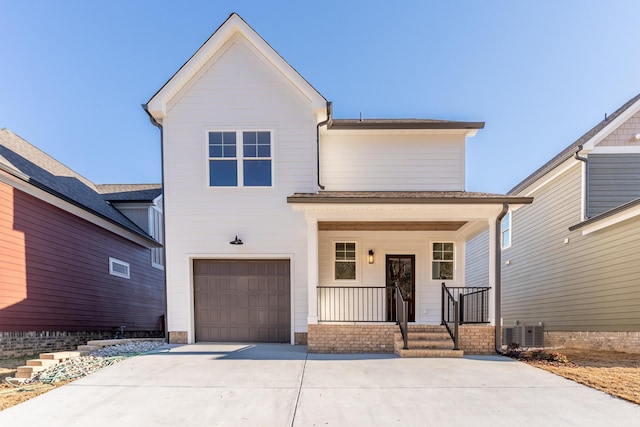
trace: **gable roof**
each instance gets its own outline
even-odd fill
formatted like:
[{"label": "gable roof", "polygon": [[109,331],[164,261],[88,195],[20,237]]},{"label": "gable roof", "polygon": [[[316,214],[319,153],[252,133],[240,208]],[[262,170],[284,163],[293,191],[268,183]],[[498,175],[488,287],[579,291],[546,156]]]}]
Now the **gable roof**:
[{"label": "gable roof", "polygon": [[166,83],[151,98],[143,107],[156,123],[161,124],[166,113],[167,103],[192,79],[225,44],[233,35],[240,34],[247,40],[302,93],[310,100],[314,109],[326,109],[326,99],[314,88],[288,63],[252,28],[236,13],[232,13],[229,17]]},{"label": "gable roof", "polygon": [[158,246],[157,242],[119,211],[108,203],[99,192],[95,184],[42,151],[6,128],[1,128],[0,133],[0,170],[5,172],[64,201],[72,204],[92,214],[135,234],[145,240],[150,247]]},{"label": "gable roof", "polygon": [[582,147],[596,143],[618,127],[618,126],[632,115],[640,111],[640,93],[624,104],[610,115],[605,117],[601,122],[596,125],[558,154],[510,190],[508,194],[518,193],[555,168],[571,157]]},{"label": "gable roof", "polygon": [[151,202],[153,201],[162,194],[162,184],[98,184],[96,186],[97,192],[101,194],[106,201],[113,202]]}]

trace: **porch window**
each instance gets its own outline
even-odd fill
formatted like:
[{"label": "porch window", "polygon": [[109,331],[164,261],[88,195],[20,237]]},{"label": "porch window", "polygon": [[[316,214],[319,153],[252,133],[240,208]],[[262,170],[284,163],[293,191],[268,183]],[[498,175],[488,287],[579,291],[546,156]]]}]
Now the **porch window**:
[{"label": "porch window", "polygon": [[511,234],[512,229],[511,212],[509,211],[503,218],[501,222],[501,245],[502,249],[510,248],[511,244]]},{"label": "porch window", "polygon": [[454,243],[437,242],[432,243],[432,280],[453,280],[454,264]]},{"label": "porch window", "polygon": [[335,245],[334,272],[335,270],[334,276],[335,280],[356,280],[356,242],[336,242]]}]

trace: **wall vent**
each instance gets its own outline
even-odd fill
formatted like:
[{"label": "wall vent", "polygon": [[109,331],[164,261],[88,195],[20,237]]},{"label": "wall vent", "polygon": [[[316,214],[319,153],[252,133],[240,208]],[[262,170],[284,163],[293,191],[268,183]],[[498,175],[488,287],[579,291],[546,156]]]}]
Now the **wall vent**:
[{"label": "wall vent", "polygon": [[130,278],[130,264],[126,262],[110,257],[109,260],[109,272],[111,275],[120,277],[128,279]]}]

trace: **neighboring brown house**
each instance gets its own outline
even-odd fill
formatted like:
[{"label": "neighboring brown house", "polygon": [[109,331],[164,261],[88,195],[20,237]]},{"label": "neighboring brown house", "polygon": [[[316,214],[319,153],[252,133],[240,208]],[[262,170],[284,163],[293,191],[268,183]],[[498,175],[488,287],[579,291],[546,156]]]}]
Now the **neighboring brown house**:
[{"label": "neighboring brown house", "polygon": [[68,349],[95,338],[111,338],[122,325],[127,336],[163,336],[165,304],[162,242],[162,190],[160,185],[119,185],[97,186],[38,149],[7,129],[0,129],[0,355],[5,356]]}]

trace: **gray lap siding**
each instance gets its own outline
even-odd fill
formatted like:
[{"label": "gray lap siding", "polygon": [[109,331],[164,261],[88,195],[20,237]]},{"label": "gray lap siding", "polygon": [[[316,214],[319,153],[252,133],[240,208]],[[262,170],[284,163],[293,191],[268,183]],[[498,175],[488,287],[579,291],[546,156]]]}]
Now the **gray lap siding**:
[{"label": "gray lap siding", "polygon": [[581,178],[580,167],[576,166],[534,194],[535,202],[516,211],[513,216],[513,246],[502,253],[503,301],[502,315],[506,326],[517,320],[524,324],[535,324],[542,321],[548,331],[640,331],[640,220],[632,219],[583,236],[581,230],[570,232],[567,228],[581,221]]}]

